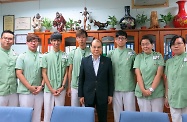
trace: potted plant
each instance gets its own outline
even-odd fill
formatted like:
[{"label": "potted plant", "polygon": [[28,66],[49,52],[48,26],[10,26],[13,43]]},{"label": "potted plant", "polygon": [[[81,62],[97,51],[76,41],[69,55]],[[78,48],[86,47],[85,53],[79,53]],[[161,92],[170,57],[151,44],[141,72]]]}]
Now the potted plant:
[{"label": "potted plant", "polygon": [[73,31],[73,27],[74,23],[73,19],[70,19],[69,17],[69,21],[67,21],[65,26],[67,31],[68,28],[70,28],[70,31]]},{"label": "potted plant", "polygon": [[106,22],[110,25],[111,25],[111,28],[109,29],[114,30],[117,29],[115,27],[118,23],[117,18],[114,16],[108,16],[109,21]]},{"label": "potted plant", "polygon": [[42,21],[42,26],[46,28],[45,32],[50,32],[50,28],[51,29],[53,25],[52,26],[52,21],[51,20],[47,18],[43,18]]},{"label": "potted plant", "polygon": [[149,21],[149,18],[148,20],[147,15],[143,14],[137,14],[136,17],[136,23],[140,25],[141,27],[141,29],[146,29],[145,23]]},{"label": "potted plant", "polygon": [[174,17],[169,11],[166,15],[162,14],[160,14],[161,18],[162,19],[159,19],[160,22],[164,22],[165,24],[164,28],[168,28],[169,26],[169,21],[170,23],[173,19]]}]

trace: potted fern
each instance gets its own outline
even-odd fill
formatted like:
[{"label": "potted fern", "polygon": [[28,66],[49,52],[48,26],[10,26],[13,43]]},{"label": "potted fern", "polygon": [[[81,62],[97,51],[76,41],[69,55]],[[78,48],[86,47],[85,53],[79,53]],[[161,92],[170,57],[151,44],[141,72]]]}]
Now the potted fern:
[{"label": "potted fern", "polygon": [[174,17],[169,11],[166,15],[162,14],[160,14],[161,18],[162,19],[159,19],[160,22],[164,22],[165,24],[164,28],[169,28],[170,27],[169,24],[173,19]]},{"label": "potted fern", "polygon": [[117,29],[115,27],[118,23],[117,18],[114,16],[108,16],[109,21],[106,22],[110,25],[111,25],[111,28],[109,29],[114,30]]},{"label": "potted fern", "polygon": [[52,21],[51,20],[47,18],[43,18],[42,21],[42,26],[46,28],[45,32],[50,32],[50,28],[51,29],[53,25],[52,26]]},{"label": "potted fern", "polygon": [[141,27],[141,29],[146,29],[147,27],[146,28],[145,23],[149,21],[148,17],[146,16],[148,15],[142,14],[137,14],[136,17],[136,23],[140,25]]},{"label": "potted fern", "polygon": [[67,31],[68,28],[70,28],[70,32],[71,31],[75,30],[73,29],[74,23],[73,19],[70,19],[69,17],[69,21],[67,21],[65,26]]}]

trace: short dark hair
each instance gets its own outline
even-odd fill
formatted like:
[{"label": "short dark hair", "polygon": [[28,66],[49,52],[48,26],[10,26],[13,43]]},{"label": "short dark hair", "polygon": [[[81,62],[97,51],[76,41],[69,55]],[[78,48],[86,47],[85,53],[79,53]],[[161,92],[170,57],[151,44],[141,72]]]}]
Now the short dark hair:
[{"label": "short dark hair", "polygon": [[127,39],[127,33],[125,31],[121,30],[120,30],[116,32],[116,37],[123,36],[125,36]]},{"label": "short dark hair", "polygon": [[177,35],[173,36],[170,42],[170,48],[171,48],[172,44],[173,46],[177,38],[181,38],[184,44],[186,44],[186,41],[185,40],[182,36]]},{"label": "short dark hair", "polygon": [[50,39],[51,40],[55,39],[58,40],[62,40],[62,34],[58,32],[53,32],[55,33],[51,34]]},{"label": "short dark hair", "polygon": [[88,36],[87,32],[83,29],[79,29],[81,30],[77,30],[76,33],[76,37],[80,37],[81,35],[85,35],[87,38]]},{"label": "short dark hair", "polygon": [[13,35],[14,35],[14,32],[10,30],[4,30],[1,34],[1,39],[4,33],[9,33]]},{"label": "short dark hair", "polygon": [[152,45],[154,42],[152,38],[148,35],[146,35],[142,37],[140,41],[140,46],[142,41],[142,40],[146,39],[149,40],[149,41]]},{"label": "short dark hair", "polygon": [[29,42],[33,40],[38,40],[38,42],[41,42],[41,38],[38,37],[40,36],[33,34],[35,33],[30,33],[28,34],[27,35],[27,42]]}]

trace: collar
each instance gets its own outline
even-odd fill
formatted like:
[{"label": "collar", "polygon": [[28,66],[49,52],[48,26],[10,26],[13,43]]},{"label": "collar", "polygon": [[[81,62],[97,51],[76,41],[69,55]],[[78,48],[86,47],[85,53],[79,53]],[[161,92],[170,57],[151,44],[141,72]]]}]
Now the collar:
[{"label": "collar", "polygon": [[100,55],[96,60],[93,58],[93,54],[92,57],[92,61],[93,61],[99,60],[100,62]]}]

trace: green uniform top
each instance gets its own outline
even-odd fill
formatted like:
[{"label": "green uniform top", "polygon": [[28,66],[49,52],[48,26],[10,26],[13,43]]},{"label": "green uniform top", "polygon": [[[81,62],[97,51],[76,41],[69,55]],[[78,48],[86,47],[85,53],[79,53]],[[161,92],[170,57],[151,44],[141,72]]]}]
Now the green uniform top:
[{"label": "green uniform top", "polygon": [[168,101],[170,106],[174,108],[182,108],[187,107],[187,54],[185,53],[182,54],[178,56],[174,56],[173,58],[167,60],[166,64],[165,73],[167,77],[168,85]]},{"label": "green uniform top", "polygon": [[[46,68],[47,70],[47,75],[51,85],[53,89],[57,89],[61,87],[62,85],[62,81],[63,83],[64,76],[66,72],[67,64],[67,54],[64,52],[60,51],[56,52],[53,50],[50,51],[50,52],[43,55],[42,60],[42,68]],[[44,91],[46,92],[50,92],[50,91],[47,86],[46,84]]]},{"label": "green uniform top", "polygon": [[130,91],[134,91],[135,89],[135,81],[134,77],[135,77],[133,66],[134,60],[136,55],[134,51],[131,49],[125,48],[122,50],[121,51],[118,47],[117,49],[109,51],[107,57],[110,57],[112,61],[113,70],[115,85],[115,91],[125,91],[129,92]]},{"label": "green uniform top", "polygon": [[[160,66],[164,66],[164,60],[161,54],[157,52],[152,52],[151,54],[141,53],[136,56],[134,64],[134,66],[132,67],[136,68],[140,69],[140,70],[142,77],[145,89],[149,89],[150,88],[152,84],[154,79],[157,72],[158,67]],[[137,83],[135,91],[135,96],[137,96],[139,98],[152,99],[162,97],[164,96],[164,89],[163,78],[161,78],[160,82],[154,92],[150,96],[146,97],[143,96],[142,91],[141,91],[139,86],[138,83]]]},{"label": "green uniform top", "polygon": [[68,56],[68,65],[72,64],[73,66],[72,72],[71,87],[76,89],[78,88],[78,84],[79,78],[78,80],[79,75],[81,62],[82,58],[90,55],[91,54],[90,49],[91,48],[86,47],[83,51],[79,46],[78,48],[71,51]]},{"label": "green uniform top", "polygon": [[[16,65],[16,69],[21,69],[23,72],[24,77],[25,77],[31,86],[40,86],[42,81],[41,64],[42,56],[43,55],[38,52],[33,53],[32,51],[28,50],[28,51],[22,54],[20,54],[17,60]],[[29,94],[31,93],[29,89],[27,89],[20,81],[18,84],[17,92],[20,93],[25,94]]]},{"label": "green uniform top", "polygon": [[1,56],[0,61],[0,96],[2,96],[16,93],[17,87],[17,83],[15,69],[16,62],[17,56],[13,50],[12,49],[8,50],[4,50],[1,46],[0,49],[0,58]]}]

